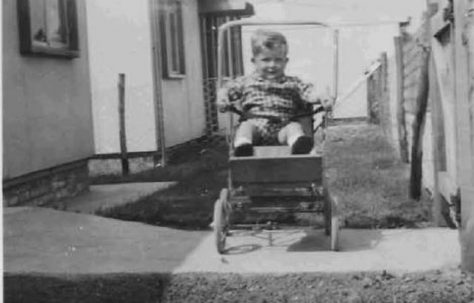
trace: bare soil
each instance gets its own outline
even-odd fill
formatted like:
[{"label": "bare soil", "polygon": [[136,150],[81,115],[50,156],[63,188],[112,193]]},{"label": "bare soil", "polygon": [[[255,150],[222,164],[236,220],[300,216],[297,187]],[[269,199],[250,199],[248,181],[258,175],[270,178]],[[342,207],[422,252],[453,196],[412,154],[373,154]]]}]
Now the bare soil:
[{"label": "bare soil", "polygon": [[220,274],[210,273],[186,273],[173,275],[163,274],[143,274],[84,276],[60,276],[48,277],[36,275],[5,275],[5,302],[86,302],[90,303],[101,302],[131,303],[158,302],[192,303],[207,302],[254,302],[259,303],[268,302],[348,302],[399,303],[403,302],[420,303],[474,302],[473,277],[456,271],[443,272],[437,271],[395,276],[387,272],[375,273],[318,274],[255,275]]},{"label": "bare soil", "polygon": [[433,272],[416,275],[395,276],[384,272],[378,273],[328,274],[327,275],[309,274],[271,275],[244,276],[240,275],[181,275],[173,278],[165,287],[164,302],[283,302],[409,302],[424,302],[428,303],[441,302],[472,302],[474,298],[472,279],[464,275]]}]

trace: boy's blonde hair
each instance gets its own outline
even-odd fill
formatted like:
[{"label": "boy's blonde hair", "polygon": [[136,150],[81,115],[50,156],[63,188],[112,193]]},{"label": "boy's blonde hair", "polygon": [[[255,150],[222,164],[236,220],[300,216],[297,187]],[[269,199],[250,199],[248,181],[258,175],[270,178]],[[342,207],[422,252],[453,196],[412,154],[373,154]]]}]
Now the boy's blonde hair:
[{"label": "boy's blonde hair", "polygon": [[254,33],[251,38],[251,42],[253,57],[261,53],[263,49],[268,49],[272,50],[280,47],[284,47],[286,52],[288,52],[288,48],[287,41],[285,36],[279,32],[262,29],[257,29]]}]

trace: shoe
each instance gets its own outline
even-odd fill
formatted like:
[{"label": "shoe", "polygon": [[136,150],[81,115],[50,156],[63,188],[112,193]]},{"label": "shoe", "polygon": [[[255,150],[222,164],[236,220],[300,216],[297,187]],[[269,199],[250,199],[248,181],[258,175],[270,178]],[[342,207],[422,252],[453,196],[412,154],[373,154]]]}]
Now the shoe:
[{"label": "shoe", "polygon": [[296,140],[292,146],[292,154],[308,154],[311,150],[313,146],[314,143],[312,138],[307,136],[301,136]]},{"label": "shoe", "polygon": [[235,148],[234,152],[234,156],[239,157],[252,156],[253,154],[253,148],[252,144],[243,144],[236,147]]}]

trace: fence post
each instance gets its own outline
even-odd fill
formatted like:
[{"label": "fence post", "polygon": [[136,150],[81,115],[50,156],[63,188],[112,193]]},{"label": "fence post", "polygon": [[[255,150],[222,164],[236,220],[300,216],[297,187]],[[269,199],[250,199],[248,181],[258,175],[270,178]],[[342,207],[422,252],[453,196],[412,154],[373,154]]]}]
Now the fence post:
[{"label": "fence post", "polygon": [[435,15],[438,9],[438,3],[431,3],[430,0],[426,0],[428,9],[427,18],[428,25],[427,38],[427,44],[431,50],[428,72],[429,93],[429,103],[431,114],[431,130],[433,175],[433,189],[431,194],[432,200],[432,205],[431,209],[432,217],[432,222],[437,226],[445,226],[445,221],[442,214],[442,209],[443,203],[439,188],[439,175],[441,159],[441,153],[439,145],[440,139],[443,135],[440,130],[442,119],[441,95],[437,77],[436,64],[433,52],[435,51],[432,46],[433,40],[431,18]]},{"label": "fence post", "polygon": [[125,119],[125,74],[121,73],[119,75],[118,87],[119,97],[118,109],[119,115],[119,126],[120,148],[121,155],[122,175],[129,175],[129,164],[127,154],[126,138]]},{"label": "fence post", "polygon": [[381,101],[382,101],[380,109],[381,109],[380,114],[380,121],[385,134],[388,138],[392,138],[391,132],[390,121],[391,120],[390,115],[390,104],[389,85],[388,62],[387,53],[383,52],[380,57],[381,65],[381,81],[382,81],[381,85],[382,89],[381,94]]},{"label": "fence post", "polygon": [[424,51],[422,58],[421,73],[420,73],[418,93],[416,99],[416,110],[415,119],[413,125],[413,141],[411,153],[410,191],[410,197],[417,200],[421,198],[422,183],[423,157],[423,142],[424,124],[428,101],[428,93],[429,89],[428,76],[430,55],[430,51]]},{"label": "fence post", "polygon": [[[435,61],[434,61],[433,56],[430,61],[429,76],[429,82],[430,86],[429,91],[429,95],[431,111],[432,139],[433,170],[433,188],[432,197],[433,201],[432,210],[432,218],[436,226],[442,226],[444,221],[442,214],[442,202],[439,187],[440,155],[439,140],[442,135],[439,128],[440,120],[441,122],[440,113],[441,109],[440,98],[441,98],[437,78]],[[430,39],[430,45],[432,42],[430,37]]]},{"label": "fence post", "polygon": [[399,143],[400,159],[405,163],[409,163],[408,156],[408,147],[406,126],[404,104],[404,80],[403,43],[405,34],[403,29],[406,25],[400,24],[400,36],[394,38],[395,48],[395,53],[397,72],[397,124]]},{"label": "fence post", "polygon": [[373,124],[379,124],[380,94],[381,88],[380,75],[381,67],[380,65],[368,79],[367,84],[367,92],[368,96],[367,101],[367,115],[368,123]]},{"label": "fence post", "polygon": [[379,124],[382,128],[386,135],[388,130],[387,123],[390,118],[389,107],[388,84],[388,64],[387,55],[384,51],[379,58],[380,65],[368,79],[367,84],[367,91],[368,95],[367,102],[367,110],[368,122],[374,124]]},{"label": "fence post", "polygon": [[[466,144],[462,150],[461,157],[459,160],[463,165],[469,165],[463,177],[461,187],[461,227],[460,231],[462,267],[474,273],[474,177],[473,173],[474,169],[474,164],[472,158],[474,151],[474,142],[470,142],[470,146],[467,145],[469,141],[467,140],[460,144]],[[474,0],[470,0],[465,3],[465,10],[458,9],[459,5],[462,5],[461,1],[454,1],[456,14],[455,19],[457,31],[463,30],[462,35],[464,42],[462,47],[466,49],[467,55],[467,74],[468,83],[459,82],[457,98],[461,97],[461,91],[467,92],[467,100],[456,100],[460,110],[468,110],[470,105],[474,104]],[[463,132],[458,125],[459,134],[466,139],[474,135],[474,122],[468,120],[469,115],[464,115],[464,119],[460,123],[464,123]],[[463,75],[463,71],[461,70],[460,66],[457,71],[458,75]],[[457,25],[461,23],[464,27]]]},{"label": "fence post", "polygon": [[421,29],[423,30],[422,35],[417,47],[421,49],[421,64],[415,106],[415,115],[412,127],[413,136],[411,150],[410,193],[410,197],[417,200],[421,199],[422,191],[423,153],[423,137],[426,113],[428,105],[429,89],[429,73],[431,53],[430,42],[431,42],[430,15],[426,14],[426,18]]},{"label": "fence post", "polygon": [[375,93],[376,87],[376,75],[378,71],[378,68],[376,71],[367,78],[367,117],[368,123],[373,123],[373,115],[372,111],[374,100],[376,97],[376,91]]}]

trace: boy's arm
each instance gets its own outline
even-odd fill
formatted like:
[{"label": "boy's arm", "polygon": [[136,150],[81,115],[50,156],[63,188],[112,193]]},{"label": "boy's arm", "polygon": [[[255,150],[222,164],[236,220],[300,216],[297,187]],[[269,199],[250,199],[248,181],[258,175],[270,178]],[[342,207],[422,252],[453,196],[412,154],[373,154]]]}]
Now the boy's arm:
[{"label": "boy's arm", "polygon": [[233,103],[240,102],[242,98],[242,84],[240,79],[235,79],[229,81],[218,90],[216,103],[218,108],[220,112],[224,112],[229,110],[229,108]]},{"label": "boy's arm", "polygon": [[300,96],[303,101],[310,103],[314,105],[321,104],[326,110],[330,110],[334,104],[334,98],[329,95],[330,94],[319,93],[316,89],[314,85],[310,83],[305,83],[299,80],[298,87],[300,91]]}]

